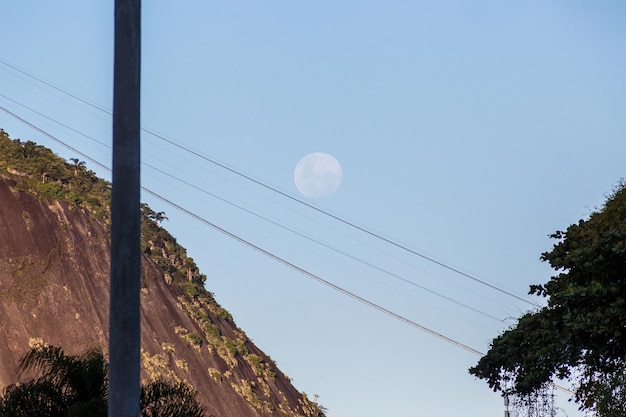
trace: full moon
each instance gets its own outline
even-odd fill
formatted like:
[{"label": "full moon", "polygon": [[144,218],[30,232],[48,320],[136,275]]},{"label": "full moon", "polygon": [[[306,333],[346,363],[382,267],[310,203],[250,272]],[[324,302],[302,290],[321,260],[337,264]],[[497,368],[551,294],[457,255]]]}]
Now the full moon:
[{"label": "full moon", "polygon": [[307,155],[300,160],[296,166],[294,173],[294,181],[300,193],[307,197],[316,199],[327,198],[337,191],[342,181],[342,170],[338,161],[332,156],[325,153],[316,152]]}]

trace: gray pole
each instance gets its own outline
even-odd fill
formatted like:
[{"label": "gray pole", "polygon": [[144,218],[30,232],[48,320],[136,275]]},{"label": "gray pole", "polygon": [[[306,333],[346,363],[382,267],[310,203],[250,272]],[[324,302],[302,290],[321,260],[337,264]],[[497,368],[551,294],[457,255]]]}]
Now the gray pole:
[{"label": "gray pole", "polygon": [[113,161],[111,215],[111,254],[109,352],[110,360],[108,417],[139,417],[140,373],[140,20],[140,0],[115,0],[114,84],[113,111]]}]

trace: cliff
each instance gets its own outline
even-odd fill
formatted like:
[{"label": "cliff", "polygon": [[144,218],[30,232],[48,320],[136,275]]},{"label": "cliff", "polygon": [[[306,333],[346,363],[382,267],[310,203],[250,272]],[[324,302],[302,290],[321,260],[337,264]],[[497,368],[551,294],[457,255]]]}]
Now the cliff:
[{"label": "cliff", "polygon": [[[5,164],[0,164],[0,331],[0,389],[15,381],[17,360],[34,344],[45,343],[61,347],[69,354],[81,354],[88,348],[100,346],[107,355],[108,337],[109,234],[106,215],[78,202],[51,199],[30,191],[33,181],[45,183],[47,178],[34,178],[16,171]],[[153,219],[154,213],[145,206],[141,287],[141,311],[142,379],[164,377],[188,382],[198,390],[198,399],[214,417],[302,416],[313,415],[316,406],[296,390],[271,359],[257,348],[235,324],[230,314],[220,307],[201,284],[204,278],[182,247]]]}]

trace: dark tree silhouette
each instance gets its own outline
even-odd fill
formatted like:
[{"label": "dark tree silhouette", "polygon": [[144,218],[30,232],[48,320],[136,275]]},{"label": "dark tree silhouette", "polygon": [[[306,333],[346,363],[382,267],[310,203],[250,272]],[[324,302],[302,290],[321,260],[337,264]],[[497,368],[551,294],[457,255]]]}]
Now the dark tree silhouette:
[{"label": "dark tree silhouette", "polygon": [[195,400],[196,391],[192,387],[185,383],[181,382],[173,384],[168,383],[162,380],[156,380],[142,387],[140,403],[141,409],[141,417],[202,417],[206,415],[202,407]]},{"label": "dark tree silhouette", "polygon": [[546,307],[522,315],[513,327],[494,339],[488,352],[469,372],[486,381],[495,391],[522,396],[530,395],[544,388],[554,377],[568,379],[577,385],[575,398],[581,408],[603,417],[626,416],[626,289],[626,184],[621,184],[606,201],[603,207],[588,218],[570,226],[564,231],[558,231],[551,236],[557,241],[552,250],[543,254],[542,258],[557,272],[546,284],[531,286],[530,293],[545,297],[547,301]]},{"label": "dark tree silhouette", "polygon": [[19,364],[20,376],[30,372],[39,373],[39,377],[20,384],[13,384],[6,388],[2,400],[3,417],[42,416],[52,417],[61,416],[76,416],[89,414],[93,417],[106,417],[107,385],[107,374],[108,366],[100,350],[91,350],[80,356],[68,356],[59,347],[45,346],[32,349],[22,357]]},{"label": "dark tree silhouette", "polygon": [[[32,373],[40,375],[37,378],[8,386],[0,399],[0,417],[107,417],[108,383],[108,364],[100,350],[93,349],[80,356],[66,355],[60,347],[44,346],[32,349],[23,356],[19,364],[19,376]],[[157,380],[141,386],[141,417],[206,417],[205,411],[195,400],[196,391],[189,385],[181,382],[173,384],[163,380]]]}]

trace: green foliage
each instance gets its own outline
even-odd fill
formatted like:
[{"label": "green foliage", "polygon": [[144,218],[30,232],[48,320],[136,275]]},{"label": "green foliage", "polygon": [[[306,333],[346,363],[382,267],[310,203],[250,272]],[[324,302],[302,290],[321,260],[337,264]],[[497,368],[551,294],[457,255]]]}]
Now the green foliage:
[{"label": "green foliage", "polygon": [[254,354],[250,354],[246,358],[251,365],[256,369],[260,369],[260,364],[261,366],[263,362],[263,358],[259,357],[259,356]]},{"label": "green foliage", "polygon": [[[40,377],[17,384],[9,385],[0,398],[0,417],[106,417],[108,396],[108,365],[100,350],[91,350],[80,356],[68,356],[59,347],[44,346],[31,349],[20,361],[20,373],[31,371],[39,373]],[[195,400],[196,391],[184,382],[171,384],[160,379],[142,386],[140,401],[142,417],[205,417],[205,412]]]},{"label": "green foliage", "polygon": [[200,347],[202,346],[202,339],[198,334],[194,333],[190,333],[186,335],[186,340],[191,344],[195,346]]},{"label": "green foliage", "polygon": [[257,375],[260,375],[272,381],[275,377],[275,372],[272,371],[270,365],[261,357],[255,354],[248,354],[245,358],[252,367],[254,371]]},{"label": "green foliage", "polygon": [[229,354],[233,358],[237,356],[238,352],[236,344],[232,339],[228,338],[224,338],[224,343],[227,350]]},{"label": "green foliage", "polygon": [[64,200],[68,192],[63,186],[62,184],[54,182],[49,182],[36,185],[39,193],[39,197],[45,199]]},{"label": "green foliage", "polygon": [[[245,357],[248,353],[248,348],[246,344],[250,341],[245,334],[238,330],[234,331],[234,338],[228,337],[222,334],[219,326],[212,321],[215,317],[215,311],[225,311],[215,301],[210,294],[204,290],[195,300],[186,298],[182,296],[178,298],[180,307],[185,311],[188,316],[194,320],[203,331],[210,351],[214,349],[218,354],[231,369],[238,365],[238,357]],[[264,374],[267,378],[272,378],[276,375],[268,369]],[[212,319],[208,312],[214,313],[213,319]]]},{"label": "green foliage", "polygon": [[200,290],[196,284],[187,282],[184,282],[180,284],[184,291],[187,296],[192,299],[196,299],[199,294],[200,294]]},{"label": "green foliage", "polygon": [[[111,184],[97,177],[94,172],[87,169],[84,161],[74,158],[68,162],[57,156],[49,149],[29,141],[12,140],[4,130],[0,129],[0,173],[11,176],[17,183],[14,188],[28,192],[41,199],[67,201],[90,210],[93,215],[108,222],[110,218],[110,208]],[[141,226],[141,251],[152,258],[171,279],[170,283],[180,286],[189,298],[195,299],[201,296],[211,299],[210,306],[212,312],[222,318],[232,322],[232,316],[218,305],[203,287],[207,277],[201,273],[194,260],[187,255],[185,248],[178,244],[175,238],[160,225],[167,218],[164,212],[158,212],[152,209],[146,204],[141,204],[142,221]],[[24,220],[29,221],[28,213],[24,213]]]},{"label": "green foliage", "polygon": [[201,326],[205,333],[210,339],[211,340],[215,340],[220,338],[221,336],[221,332],[217,326],[209,322],[204,322]]},{"label": "green foliage", "polygon": [[244,356],[248,354],[248,349],[246,343],[248,340],[244,333],[236,333],[237,338],[233,339],[223,336],[224,344],[231,358],[235,358],[238,356]]},{"label": "green foliage", "polygon": [[231,314],[226,310],[222,307],[215,304],[213,309],[212,310],[217,316],[229,322],[234,323],[233,318]]},{"label": "green foliage", "polygon": [[209,367],[208,372],[212,379],[216,381],[217,382],[221,382],[222,380],[222,373],[218,370],[214,368],[210,368]]},{"label": "green foliage", "polygon": [[542,389],[553,377],[568,378],[577,384],[576,399],[582,409],[593,411],[599,416],[610,417],[617,398],[621,398],[618,415],[624,415],[626,408],[624,393],[626,384],[626,188],[621,184],[608,199],[602,209],[592,214],[588,220],[582,220],[563,231],[558,231],[551,236],[558,241],[551,251],[542,254],[542,260],[547,261],[557,273],[545,284],[531,286],[530,292],[547,298],[547,306],[522,316],[514,327],[493,340],[487,354],[469,372],[486,381],[492,389],[524,396]]},{"label": "green foliage", "polygon": [[18,139],[12,140],[5,131],[0,129],[0,171],[13,176],[18,182],[15,188],[29,192],[39,198],[66,201],[81,205],[90,210],[98,217],[106,220],[110,218],[109,204],[110,200],[111,184],[97,177],[93,171],[87,170],[83,161],[72,157],[72,165],[56,155],[49,149],[29,141],[23,142]]},{"label": "green foliage", "polygon": [[161,222],[167,218],[163,212],[156,212],[147,205],[142,203],[141,206],[142,220],[141,225],[141,246],[142,252],[148,255],[171,277],[173,282],[181,287],[188,297],[195,299],[201,294],[207,293],[203,286],[206,280],[206,276],[200,273],[198,268],[193,259],[187,255],[185,248],[178,244],[175,238],[161,226]]}]

